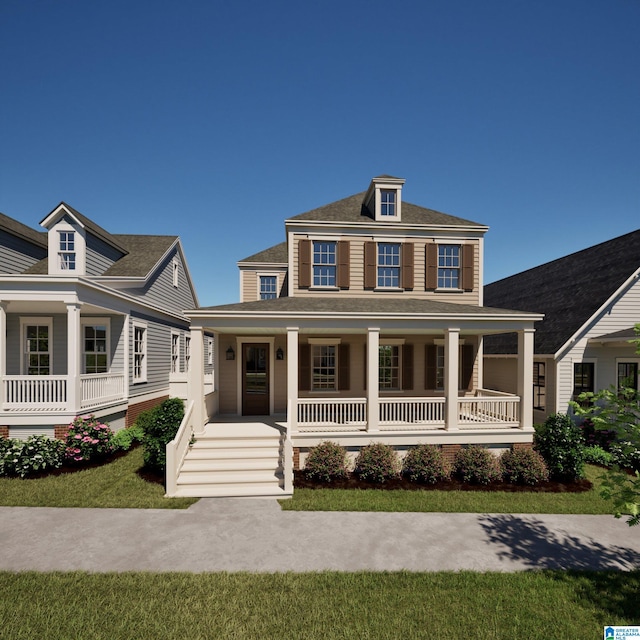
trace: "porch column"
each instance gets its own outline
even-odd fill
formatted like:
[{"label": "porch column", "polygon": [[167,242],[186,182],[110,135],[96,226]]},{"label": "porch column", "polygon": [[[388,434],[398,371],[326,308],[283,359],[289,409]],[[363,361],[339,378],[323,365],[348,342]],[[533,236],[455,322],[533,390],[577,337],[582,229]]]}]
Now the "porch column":
[{"label": "porch column", "polygon": [[7,304],[4,302],[0,302],[0,408],[1,410],[4,400],[4,381],[6,373],[6,340],[7,336],[6,313],[6,308]]},{"label": "porch column", "polygon": [[445,331],[445,342],[444,346],[445,368],[444,385],[446,414],[445,417],[445,428],[448,430],[457,430],[458,426],[459,358],[459,329],[455,328],[450,328]]},{"label": "porch column", "polygon": [[79,412],[81,407],[82,394],[80,377],[81,373],[81,366],[80,357],[81,351],[80,347],[82,338],[81,333],[80,313],[81,305],[77,302],[67,304],[67,407],[70,412]]},{"label": "porch column", "polygon": [[202,327],[191,327],[190,332],[191,340],[190,344],[191,354],[191,360],[193,364],[190,368],[187,374],[187,403],[193,402],[193,421],[195,433],[202,433],[207,419],[204,396],[204,331]]},{"label": "porch column", "polygon": [[298,327],[287,327],[287,420],[290,432],[297,430],[298,418],[298,348],[299,331]]},{"label": "porch column", "polygon": [[374,432],[379,431],[379,340],[380,328],[369,328],[367,336],[367,430]]},{"label": "porch column", "polygon": [[520,429],[533,427],[533,366],[534,344],[534,328],[518,331],[518,362],[517,366],[518,372],[517,376],[518,382],[517,388],[520,399]]}]

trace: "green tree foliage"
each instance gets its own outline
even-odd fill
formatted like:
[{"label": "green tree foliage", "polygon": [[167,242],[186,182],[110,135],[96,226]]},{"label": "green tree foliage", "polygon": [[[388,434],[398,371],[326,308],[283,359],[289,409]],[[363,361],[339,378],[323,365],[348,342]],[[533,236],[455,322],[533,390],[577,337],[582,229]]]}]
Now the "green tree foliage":
[{"label": "green tree foliage", "polygon": [[156,407],[139,415],[135,424],[144,431],[142,442],[144,449],[144,461],[147,468],[164,472],[166,465],[166,444],[174,438],[178,430],[184,415],[184,405],[182,400],[178,398],[172,398],[164,401]]}]

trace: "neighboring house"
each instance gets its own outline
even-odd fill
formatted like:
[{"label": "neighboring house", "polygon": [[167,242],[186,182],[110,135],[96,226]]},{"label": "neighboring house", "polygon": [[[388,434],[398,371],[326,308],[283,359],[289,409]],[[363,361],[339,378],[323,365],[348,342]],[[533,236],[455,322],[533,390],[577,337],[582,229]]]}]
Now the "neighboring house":
[{"label": "neighboring house", "polygon": [[[640,360],[630,339],[634,338],[633,326],[640,321],[640,231],[635,231],[485,286],[485,303],[494,306],[508,305],[513,308],[544,313],[544,320],[536,325],[533,373],[534,422],[542,422],[550,414],[570,411],[569,402],[583,391],[596,391],[613,386],[623,385],[638,388],[638,367]],[[516,372],[516,343],[514,335],[507,335],[485,339],[485,383],[494,388],[509,392],[515,389],[513,378]]]},{"label": "neighboring house", "polygon": [[[36,231],[0,213],[0,435],[22,438],[35,434],[60,435],[75,416],[94,413],[116,430],[131,424],[140,411],[153,406],[170,395],[186,396],[186,375],[191,365],[189,321],[182,310],[198,304],[179,237],[171,236],[111,234],[62,201],[41,223],[45,232]],[[212,372],[213,355],[206,372]]]},{"label": "neighboring house", "polygon": [[[291,495],[293,468],[302,466],[309,448],[325,440],[339,442],[354,456],[360,447],[375,442],[388,443],[401,450],[421,442],[441,445],[449,457],[463,445],[477,443],[498,449],[530,445],[533,435],[531,389],[534,323],[541,314],[484,307],[482,281],[485,226],[403,201],[403,179],[379,175],[367,191],[285,220],[286,242],[239,261],[241,302],[186,311],[191,320],[193,353],[202,356],[205,331],[213,332],[216,340],[216,390],[206,395],[200,371],[191,370],[188,416],[175,441],[168,448],[167,495],[224,496]],[[517,369],[517,395],[494,392],[483,382],[482,347],[485,335],[518,331],[520,346]]]}]

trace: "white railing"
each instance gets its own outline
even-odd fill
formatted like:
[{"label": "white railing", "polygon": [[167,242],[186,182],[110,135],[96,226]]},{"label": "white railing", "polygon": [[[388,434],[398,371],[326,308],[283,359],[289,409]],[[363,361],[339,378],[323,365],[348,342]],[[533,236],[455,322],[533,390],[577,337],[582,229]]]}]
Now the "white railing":
[{"label": "white railing", "polygon": [[297,416],[297,427],[320,427],[332,430],[351,430],[355,427],[365,427],[367,420],[367,401],[363,398],[344,399],[312,398],[298,399]]},{"label": "white railing", "polygon": [[381,430],[387,430],[391,427],[400,427],[404,429],[423,429],[427,426],[436,427],[443,427],[445,419],[445,399],[441,397],[427,397],[423,398],[385,398],[379,400],[379,422]]},{"label": "white railing", "polygon": [[499,396],[494,397],[466,397],[458,399],[459,423],[463,428],[481,428],[503,426],[508,428],[519,426],[519,416],[520,398],[516,396]]},{"label": "white railing", "polygon": [[179,473],[194,435],[193,416],[194,401],[190,401],[175,437],[166,446],[166,497],[174,497],[177,492],[177,482]]},{"label": "white railing", "polygon": [[109,401],[122,400],[125,396],[125,378],[124,373],[102,373],[100,374],[88,374],[80,376],[81,384],[81,404],[80,408],[83,410],[96,407]]},{"label": "white railing", "polygon": [[11,375],[4,378],[3,410],[24,412],[43,411],[62,411],[66,409],[67,401],[67,376],[15,376]]}]

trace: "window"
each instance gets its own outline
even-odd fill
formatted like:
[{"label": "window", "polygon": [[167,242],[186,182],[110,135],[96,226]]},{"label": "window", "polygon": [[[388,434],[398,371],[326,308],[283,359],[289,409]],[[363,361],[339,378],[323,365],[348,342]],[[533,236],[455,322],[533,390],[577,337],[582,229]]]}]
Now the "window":
[{"label": "window", "polygon": [[595,364],[592,362],[584,362],[582,363],[574,363],[574,385],[573,396],[574,398],[584,392],[594,392],[594,382]]},{"label": "window", "polygon": [[59,231],[59,248],[60,270],[76,270],[75,236],[75,232],[71,231]]},{"label": "window", "polygon": [[[470,389],[473,382],[473,375],[475,359],[475,352],[473,344],[465,344],[464,341],[460,341],[458,351],[458,389]],[[435,355],[429,356],[428,354],[426,358],[435,357],[435,378],[430,381],[435,381],[435,389],[442,390],[445,386],[445,349],[444,345],[439,344],[435,346]]]},{"label": "window", "polygon": [[52,371],[51,352],[51,343],[50,339],[51,331],[51,326],[50,321],[41,323],[27,324],[24,327],[25,347],[25,370],[27,375],[50,375]]},{"label": "window", "polygon": [[138,324],[134,324],[133,365],[133,378],[134,382],[145,382],[147,375],[147,362],[146,358],[147,342],[147,330],[146,325]]},{"label": "window", "polygon": [[179,334],[175,333],[171,333],[171,373],[179,373]]},{"label": "window", "polygon": [[382,216],[396,216],[396,190],[390,190],[382,189],[380,192],[381,205],[380,214]]},{"label": "window", "polygon": [[108,371],[107,349],[107,336],[108,332],[106,324],[83,324],[83,355],[84,373],[90,374],[105,373]]},{"label": "window", "polygon": [[545,369],[545,363],[541,362],[534,362],[533,369],[533,401],[535,409],[544,410],[546,407],[546,392]]},{"label": "window", "polygon": [[400,285],[400,244],[392,243],[378,243],[377,274],[377,287],[384,288],[398,288]]},{"label": "window", "polygon": [[260,276],[260,284],[259,295],[261,300],[273,299],[277,298],[277,276]]},{"label": "window", "polygon": [[617,366],[617,385],[618,389],[627,388],[638,390],[638,362],[619,362]]},{"label": "window", "polygon": [[337,379],[337,364],[336,345],[328,345],[314,344],[312,347],[312,390],[335,390]]},{"label": "window", "polygon": [[400,390],[400,347],[397,345],[380,345],[379,350],[379,384],[380,390]]},{"label": "window", "polygon": [[185,372],[189,372],[190,368],[190,340],[191,340],[190,336],[185,336]]},{"label": "window", "polygon": [[208,337],[207,340],[207,364],[209,365],[213,365],[213,358],[214,340],[212,337]]},{"label": "window", "polygon": [[438,252],[437,287],[445,289],[456,289],[460,288],[460,269],[461,265],[460,254],[460,246],[456,245],[438,245]]},{"label": "window", "polygon": [[336,242],[313,241],[313,286],[320,287],[336,287]]},{"label": "window", "polygon": [[174,258],[172,263],[173,285],[176,289],[179,285],[179,267],[177,259]]},{"label": "window", "polygon": [[445,350],[443,345],[437,345],[436,350],[436,370],[435,389],[444,389],[445,369]]}]

